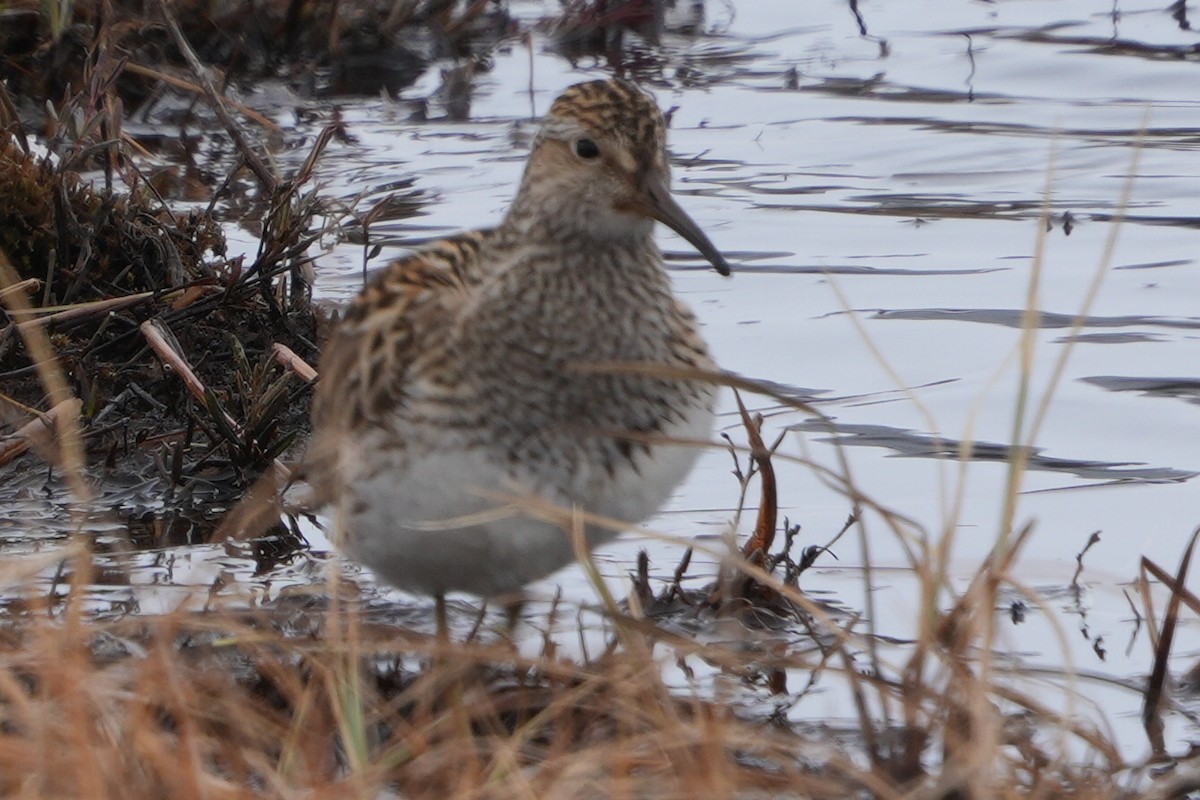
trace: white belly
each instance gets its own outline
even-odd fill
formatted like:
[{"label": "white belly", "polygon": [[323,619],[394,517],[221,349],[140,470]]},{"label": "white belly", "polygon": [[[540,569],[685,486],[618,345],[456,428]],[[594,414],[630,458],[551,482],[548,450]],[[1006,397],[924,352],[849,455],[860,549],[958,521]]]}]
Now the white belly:
[{"label": "white belly", "polygon": [[[397,587],[433,594],[457,590],[487,596],[511,593],[571,562],[575,554],[569,530],[550,508],[568,512],[572,506],[614,521],[614,525],[588,525],[584,534],[589,548],[604,542],[659,510],[689,471],[699,451],[698,447],[664,442],[635,453],[632,464],[624,462],[610,474],[602,466],[583,463],[568,476],[552,469],[543,474],[526,466],[511,467],[478,448],[466,450],[450,442],[432,452],[406,457],[354,482],[351,490],[344,493],[339,523],[347,529],[337,538],[350,556],[373,569],[384,581]],[[695,408],[684,421],[665,432],[664,439],[709,440],[714,417],[709,409]],[[360,442],[358,447],[376,451],[371,442]]]}]

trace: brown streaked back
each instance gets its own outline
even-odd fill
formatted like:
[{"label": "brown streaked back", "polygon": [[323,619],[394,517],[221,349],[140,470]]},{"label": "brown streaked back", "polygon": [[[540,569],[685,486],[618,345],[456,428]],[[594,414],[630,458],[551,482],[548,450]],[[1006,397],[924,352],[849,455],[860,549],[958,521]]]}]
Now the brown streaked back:
[{"label": "brown streaked back", "polygon": [[378,273],[350,305],[324,348],[312,413],[315,433],[304,461],[320,473],[335,467],[341,446],[349,432],[388,425],[388,417],[403,406],[409,369],[418,356],[417,346],[445,339],[436,329],[449,327],[456,309],[469,298],[471,290],[483,280],[485,268],[479,253],[494,232],[490,229],[467,232],[438,241],[413,254],[394,261]]}]

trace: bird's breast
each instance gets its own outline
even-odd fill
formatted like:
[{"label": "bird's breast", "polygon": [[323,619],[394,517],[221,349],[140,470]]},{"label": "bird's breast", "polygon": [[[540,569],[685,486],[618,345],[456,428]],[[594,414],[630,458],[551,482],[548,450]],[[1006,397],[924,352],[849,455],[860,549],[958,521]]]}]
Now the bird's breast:
[{"label": "bird's breast", "polygon": [[[575,475],[581,464],[596,464],[600,473],[617,471],[636,454],[648,452],[655,440],[684,428],[690,431],[707,424],[713,401],[711,388],[668,375],[670,367],[695,366],[695,357],[682,362],[680,340],[689,339],[701,358],[708,359],[690,317],[681,316],[664,274],[645,281],[636,267],[619,274],[606,261],[568,270],[557,264],[484,287],[452,328],[448,344],[456,374],[413,395],[408,409],[422,431],[437,431],[457,420],[458,434],[470,438],[473,430],[499,461],[514,464],[553,462],[553,467]],[[665,370],[663,375],[652,374],[657,365]],[[651,374],[630,372],[633,365]]]}]

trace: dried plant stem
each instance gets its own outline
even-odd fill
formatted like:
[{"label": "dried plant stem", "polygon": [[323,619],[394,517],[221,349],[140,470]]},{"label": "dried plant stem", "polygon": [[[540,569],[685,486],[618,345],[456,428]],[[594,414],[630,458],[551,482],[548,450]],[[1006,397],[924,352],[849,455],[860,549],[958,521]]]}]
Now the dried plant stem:
[{"label": "dried plant stem", "polygon": [[259,180],[268,194],[273,194],[278,184],[278,179],[258,154],[249,144],[241,128],[229,113],[222,95],[217,91],[210,78],[208,69],[203,65],[180,28],[166,1],[158,0],[157,5],[161,15],[176,45],[184,56],[200,83],[214,111],[233,140],[246,164]]},{"label": "dried plant stem", "polygon": [[56,312],[50,308],[31,309],[27,312],[17,312],[12,315],[16,319],[43,313],[46,315],[24,320],[17,323],[18,328],[68,322],[92,317],[127,308],[154,298],[157,293],[149,291],[136,294],[102,300],[80,303],[64,307]]},{"label": "dried plant stem", "polygon": [[[50,402],[63,408],[54,419],[58,445],[57,462],[63,469],[71,491],[77,501],[86,506],[92,496],[84,474],[85,462],[78,420],[79,405],[69,406],[64,403],[74,398],[50,341],[41,327],[23,328],[17,326]],[[0,298],[5,308],[14,315],[31,313],[31,306],[24,292],[7,291]],[[9,289],[22,283],[4,253],[0,250],[0,290]]]},{"label": "dried plant stem", "polygon": [[311,382],[317,379],[318,375],[317,370],[307,363],[290,348],[280,343],[273,343],[272,350],[276,361],[306,382]]},{"label": "dried plant stem", "polygon": [[1142,556],[1141,563],[1142,568],[1165,586],[1173,595],[1177,595],[1182,603],[1187,606],[1200,617],[1200,597],[1176,581],[1176,577],[1169,573],[1151,559]]},{"label": "dried plant stem", "polygon": [[754,532],[741,551],[743,557],[749,559],[757,552],[765,555],[769,552],[774,540],[777,521],[777,513],[778,505],[776,481],[771,459],[774,448],[767,448],[761,436],[761,419],[752,419],[739,394],[735,391],[735,398],[749,440],[751,457],[756,465],[760,478],[761,497]]},{"label": "dried plant stem", "polygon": [[[1165,725],[1162,715],[1162,708],[1165,696],[1170,654],[1177,630],[1180,607],[1183,601],[1183,596],[1179,588],[1173,588],[1156,644],[1152,671],[1147,681],[1142,719],[1153,753],[1157,756],[1166,756]],[[1185,586],[1192,559],[1200,534],[1200,527],[1193,531],[1173,583],[1173,587]]]},{"label": "dried plant stem", "polygon": [[[124,68],[126,72],[151,78],[160,81],[178,89],[201,95],[207,95],[205,87],[178,77],[153,68],[134,63],[127,63]],[[240,113],[262,127],[277,133],[282,131],[279,125],[259,112],[243,104],[225,98],[225,102],[232,106]]]},{"label": "dried plant stem", "polygon": [[12,293],[22,293],[28,295],[36,293],[41,286],[42,282],[35,278],[29,278],[8,286],[0,288],[0,300]]},{"label": "dried plant stem", "polygon": [[[36,416],[41,417],[42,413],[37,409],[26,405],[0,391],[0,403],[6,405],[15,410],[19,413],[28,416]],[[8,421],[6,417],[4,421]]]},{"label": "dried plant stem", "polygon": [[[195,373],[184,355],[178,352],[170,340],[174,338],[163,322],[156,319],[143,322],[140,326],[140,330],[150,346],[161,359],[179,375],[192,395],[202,403],[206,403],[207,389]],[[226,414],[226,420],[232,428],[238,429],[236,422]]]},{"label": "dried plant stem", "polygon": [[[62,419],[78,416],[82,404],[78,398],[73,397],[59,403],[48,411],[23,426],[10,436],[0,443],[0,466],[7,464],[27,451],[32,444],[39,450],[44,449],[48,455],[52,453],[52,432]],[[53,462],[53,458],[47,456],[46,460]]]},{"label": "dried plant stem", "polygon": [[[145,339],[161,360],[178,374],[191,394],[201,403],[207,406],[209,390],[195,373],[185,356],[171,343],[174,337],[162,322],[156,318],[142,323],[139,327]],[[291,470],[276,458],[274,465],[277,474],[286,482],[291,476]],[[222,411],[223,419],[231,429],[240,433],[244,428],[226,412]]]}]

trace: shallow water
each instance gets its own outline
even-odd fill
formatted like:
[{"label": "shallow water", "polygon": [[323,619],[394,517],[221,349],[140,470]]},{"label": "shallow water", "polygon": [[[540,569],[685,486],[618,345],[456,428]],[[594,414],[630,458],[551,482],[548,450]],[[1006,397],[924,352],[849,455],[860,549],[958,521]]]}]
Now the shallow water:
[{"label": "shallow water", "polygon": [[[1007,655],[1023,665],[1063,666],[1134,681],[1149,669],[1151,648],[1125,597],[1143,555],[1173,571],[1197,520],[1197,339],[1200,334],[1200,206],[1200,38],[1155,2],[1096,4],[1067,0],[946,4],[915,1],[860,5],[864,34],[846,2],[708,2],[701,35],[667,32],[658,48],[627,39],[628,68],[672,113],[670,141],[680,199],[736,267],[733,279],[720,279],[678,238],[663,230],[678,292],[696,309],[723,368],[811,396],[831,424],[760,397],[749,401],[766,415],[767,440],[787,430],[781,453],[836,467],[844,457],[861,492],[917,523],[900,539],[875,515],[802,579],[803,589],[853,608],[867,608],[861,541],[870,542],[872,622],[882,635],[911,636],[919,604],[906,552],[912,541],[954,531],[952,575],[964,587],[997,539],[1021,375],[1017,346],[1037,269],[1028,423],[1051,391],[1016,518],[1036,525],[1015,572],[1030,594],[1023,622],[1005,622]],[[355,141],[332,144],[320,166],[323,191],[363,213],[394,191],[420,215],[373,225],[372,237],[408,244],[497,220],[514,191],[536,116],[572,81],[611,75],[611,68],[587,56],[572,66],[543,34],[529,48],[514,41],[493,54],[490,71],[475,78],[468,121],[451,122],[434,101],[425,121],[412,121],[411,99],[435,96],[442,78],[435,67],[398,99],[339,101],[341,118]],[[650,529],[718,544],[738,501],[729,452],[714,446]],[[782,514],[803,525],[802,544],[824,543],[842,526],[851,504],[802,465],[777,458]],[[1097,681],[1087,687],[1130,757],[1143,751],[1138,694]],[[362,282],[362,245],[333,243],[318,263],[318,296],[346,301]],[[639,547],[649,548],[656,573],[668,577],[683,546],[631,534],[599,555],[618,593]],[[790,710],[799,719],[845,716],[845,699],[827,688]],[[596,596],[576,568],[534,587],[590,605]],[[1187,670],[1200,656],[1200,624],[1186,616],[1176,645],[1175,671]],[[557,13],[558,3],[513,2],[512,14],[528,23]],[[1084,557],[1081,591],[1070,589],[1077,556],[1094,530],[1102,538]],[[252,579],[256,573],[245,556],[221,552],[232,575]],[[944,458],[963,439],[978,443],[965,467]],[[741,442],[732,397],[724,398],[722,426]],[[1171,718],[1177,738],[1197,735],[1180,716]],[[298,133],[315,134],[331,109],[323,112]],[[175,558],[208,563],[201,549]],[[1042,687],[1048,703],[1062,695]]]},{"label": "shallow water", "polygon": [[[783,450],[835,467],[839,443],[860,490],[935,534],[954,529],[953,567],[963,586],[996,540],[1007,465],[998,461],[1012,437],[1019,375],[1015,357],[1036,251],[1042,253],[1031,392],[1035,408],[1049,388],[1060,356],[1070,352],[1033,445],[1040,449],[1024,480],[1017,520],[1037,525],[1016,572],[1036,598],[1002,643],[1021,665],[1063,666],[1134,680],[1148,669],[1151,649],[1124,596],[1143,555],[1173,570],[1196,522],[1195,479],[1200,463],[1190,431],[1200,422],[1194,391],[1200,281],[1195,265],[1200,134],[1200,41],[1155,3],[1118,3],[1111,14],[1085,2],[894,3],[863,6],[865,37],[846,4],[781,2],[709,3],[705,36],[664,38],[665,63],[637,76],[673,111],[670,139],[682,201],[738,269],[731,281],[709,272],[683,242],[664,231],[678,290],[697,310],[724,369],[812,392],[834,429],[758,398],[770,434],[789,429]],[[532,56],[521,46],[496,56],[493,70],[478,81],[470,123],[388,121],[388,105],[371,101],[342,111],[361,144],[344,155],[357,164],[344,194],[405,175],[429,198],[419,219],[391,224],[386,232],[399,238],[432,236],[498,219],[519,174],[530,99],[538,114],[571,81],[608,74],[606,67],[571,67],[539,41]],[[728,453],[713,449],[651,529],[669,534],[721,533],[737,496]],[[901,637],[911,634],[918,605],[903,545],[877,517],[867,516],[877,631]],[[803,467],[777,461],[783,513],[803,525],[805,543],[824,542],[839,528],[851,507]],[[801,586],[857,608],[864,602],[858,541],[848,535]],[[1084,691],[1106,711],[1130,755],[1144,747],[1137,694],[1095,682]],[[631,536],[602,554],[618,588],[638,547],[649,547],[659,573],[668,575],[676,560],[670,545]],[[326,296],[344,299],[358,283],[360,253],[336,253],[323,263],[319,287]],[[980,442],[966,470],[936,458],[938,438]],[[792,710],[802,718],[844,714],[844,698],[833,690]],[[1184,670],[1200,655],[1200,627],[1191,619],[1181,631],[1175,665]],[[592,590],[569,570],[544,584],[587,602]],[[1069,589],[1077,554],[1097,529],[1102,539],[1086,554],[1079,596]],[[1133,182],[1124,224],[1114,226],[1130,176]],[[547,4],[513,4],[519,15],[547,13]],[[723,422],[736,438],[739,426],[728,398]],[[1084,301],[1099,273],[1104,280],[1090,308]],[[1039,245],[1040,221],[1047,209],[1053,223]],[[948,511],[961,482],[961,509]]]}]

